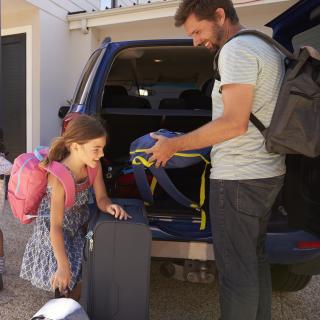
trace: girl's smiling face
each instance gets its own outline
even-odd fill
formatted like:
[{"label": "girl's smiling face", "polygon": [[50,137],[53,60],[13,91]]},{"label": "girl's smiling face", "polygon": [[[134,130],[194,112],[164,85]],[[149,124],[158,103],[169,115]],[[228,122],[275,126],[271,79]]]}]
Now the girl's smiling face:
[{"label": "girl's smiling face", "polygon": [[103,150],[105,146],[106,142],[106,138],[107,137],[104,136],[91,140],[84,144],[80,145],[78,145],[77,151],[81,161],[82,161],[88,166],[92,168],[95,168],[100,158],[104,156],[104,154]]}]

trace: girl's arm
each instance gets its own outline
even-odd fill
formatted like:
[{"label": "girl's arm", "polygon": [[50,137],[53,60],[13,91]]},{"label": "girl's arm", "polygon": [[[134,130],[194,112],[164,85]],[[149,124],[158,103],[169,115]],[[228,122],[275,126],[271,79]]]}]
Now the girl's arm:
[{"label": "girl's arm", "polygon": [[115,216],[115,218],[119,218],[120,220],[124,219],[126,220],[131,217],[122,207],[116,204],[113,204],[109,197],[108,197],[103,179],[101,163],[99,161],[97,165],[98,169],[96,177],[93,186],[98,207],[101,211],[106,212],[110,214]]},{"label": "girl's arm", "polygon": [[53,276],[51,280],[52,289],[59,288],[61,293],[68,288],[71,278],[71,273],[70,266],[66,252],[65,248],[63,230],[64,208],[65,196],[65,192],[63,186],[57,178],[49,174],[48,180],[48,184],[52,186],[51,206],[50,217],[50,238],[56,260],[57,260],[57,271]]}]

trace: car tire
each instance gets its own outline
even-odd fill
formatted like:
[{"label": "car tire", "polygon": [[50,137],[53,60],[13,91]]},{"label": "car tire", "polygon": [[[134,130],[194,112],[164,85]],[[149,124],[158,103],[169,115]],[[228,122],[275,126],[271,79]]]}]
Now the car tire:
[{"label": "car tire", "polygon": [[296,274],[290,271],[289,266],[285,265],[272,265],[271,268],[272,287],[273,291],[286,292],[293,292],[301,290],[307,286],[310,281],[312,277],[311,275],[306,275]]}]

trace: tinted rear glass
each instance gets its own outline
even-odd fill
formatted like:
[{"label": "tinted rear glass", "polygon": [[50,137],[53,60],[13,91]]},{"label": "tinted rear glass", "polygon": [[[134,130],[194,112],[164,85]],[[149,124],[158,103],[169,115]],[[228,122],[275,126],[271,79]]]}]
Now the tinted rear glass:
[{"label": "tinted rear glass", "polygon": [[81,102],[81,98],[83,95],[86,85],[95,65],[101,53],[101,50],[97,50],[92,54],[87,63],[83,71],[80,79],[81,79],[78,85],[74,99],[74,104],[80,104]]}]

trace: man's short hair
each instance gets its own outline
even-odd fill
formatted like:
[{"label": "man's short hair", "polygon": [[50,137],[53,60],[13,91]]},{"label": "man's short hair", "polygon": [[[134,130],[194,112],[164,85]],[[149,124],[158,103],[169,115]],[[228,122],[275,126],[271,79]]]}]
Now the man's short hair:
[{"label": "man's short hair", "polygon": [[216,18],[214,13],[217,8],[221,8],[224,9],[226,18],[228,18],[233,25],[239,22],[239,18],[238,17],[235,9],[231,0],[182,0],[182,2],[180,3],[175,15],[175,26],[178,27],[182,26],[190,15],[193,14],[200,20],[215,21]]}]

